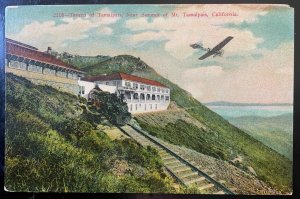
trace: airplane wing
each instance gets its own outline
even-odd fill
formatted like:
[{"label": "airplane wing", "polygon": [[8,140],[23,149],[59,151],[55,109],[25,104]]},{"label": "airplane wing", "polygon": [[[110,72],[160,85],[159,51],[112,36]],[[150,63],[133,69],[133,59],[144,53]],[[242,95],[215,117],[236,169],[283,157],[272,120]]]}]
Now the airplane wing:
[{"label": "airplane wing", "polygon": [[221,42],[210,51],[215,52],[216,52],[222,49],[227,43],[233,39],[233,37],[231,36],[229,36]]},{"label": "airplane wing", "polygon": [[212,51],[210,51],[200,57],[199,60],[202,60],[214,54],[214,52]]}]

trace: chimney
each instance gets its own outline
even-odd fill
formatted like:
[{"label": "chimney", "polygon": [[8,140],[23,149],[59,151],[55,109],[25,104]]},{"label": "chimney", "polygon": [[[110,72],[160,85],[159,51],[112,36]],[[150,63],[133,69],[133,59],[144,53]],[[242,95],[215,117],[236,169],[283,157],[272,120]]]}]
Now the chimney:
[{"label": "chimney", "polygon": [[51,54],[52,50],[52,48],[50,47],[47,48],[47,53],[50,54]]}]

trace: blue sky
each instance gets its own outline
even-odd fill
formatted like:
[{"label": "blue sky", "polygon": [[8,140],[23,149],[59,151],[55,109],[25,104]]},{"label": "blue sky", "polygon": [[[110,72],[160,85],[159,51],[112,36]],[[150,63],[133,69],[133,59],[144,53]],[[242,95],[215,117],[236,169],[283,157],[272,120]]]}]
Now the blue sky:
[{"label": "blue sky", "polygon": [[[37,47],[43,51],[49,46],[58,51],[65,51],[76,54],[85,55],[104,55],[115,56],[121,54],[129,54],[139,57],[160,73],[190,92],[198,99],[203,102],[223,100],[237,102],[262,102],[266,103],[283,102],[292,102],[293,96],[293,89],[294,15],[294,9],[284,5],[265,5],[126,5],[36,6],[7,7],[6,12],[6,36]],[[235,38],[224,47],[224,57],[208,58],[202,62],[197,59],[205,52],[190,48],[189,44],[200,41],[207,47],[213,47],[229,35]],[[90,13],[121,14],[123,17],[77,17],[73,18],[67,17],[58,18],[54,17],[55,13]],[[213,17],[212,14],[217,12],[234,12],[239,15],[235,17]],[[184,17],[184,13],[206,13],[209,17]],[[161,14],[159,17],[141,17],[143,13]],[[137,17],[127,17],[127,13],[137,14]],[[178,13],[178,17],[171,17],[172,12]]]}]

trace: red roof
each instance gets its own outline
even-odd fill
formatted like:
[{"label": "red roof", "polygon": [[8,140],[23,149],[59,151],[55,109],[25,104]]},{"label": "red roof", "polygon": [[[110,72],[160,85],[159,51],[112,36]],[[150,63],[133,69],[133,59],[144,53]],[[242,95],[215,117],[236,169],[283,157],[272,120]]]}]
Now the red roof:
[{"label": "red roof", "polygon": [[14,55],[26,58],[44,63],[55,65],[59,66],[59,67],[73,70],[79,72],[83,73],[82,71],[78,70],[73,66],[62,61],[58,59],[52,55],[37,50],[37,48],[10,39],[6,39],[6,53],[10,55]]},{"label": "red roof", "polygon": [[86,77],[82,78],[82,80],[94,82],[95,81],[102,81],[119,80],[128,80],[145,84],[157,86],[162,87],[167,87],[159,82],[152,80],[136,76],[124,73],[113,73],[115,74],[108,75],[94,76],[90,77]]}]

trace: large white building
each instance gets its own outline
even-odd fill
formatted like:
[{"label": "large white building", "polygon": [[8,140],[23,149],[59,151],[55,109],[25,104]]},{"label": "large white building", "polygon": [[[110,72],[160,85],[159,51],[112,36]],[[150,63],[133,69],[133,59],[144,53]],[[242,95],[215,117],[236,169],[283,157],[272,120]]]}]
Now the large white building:
[{"label": "large white building", "polygon": [[170,89],[164,85],[159,82],[124,73],[114,73],[116,74],[98,76],[92,77],[85,77],[78,81],[80,87],[81,93],[80,91],[81,96],[88,98],[90,92],[95,86],[97,84],[101,90],[107,91],[111,93],[116,93],[125,97],[127,104],[129,112],[134,113],[139,113],[159,111],[166,110],[170,103]]}]

